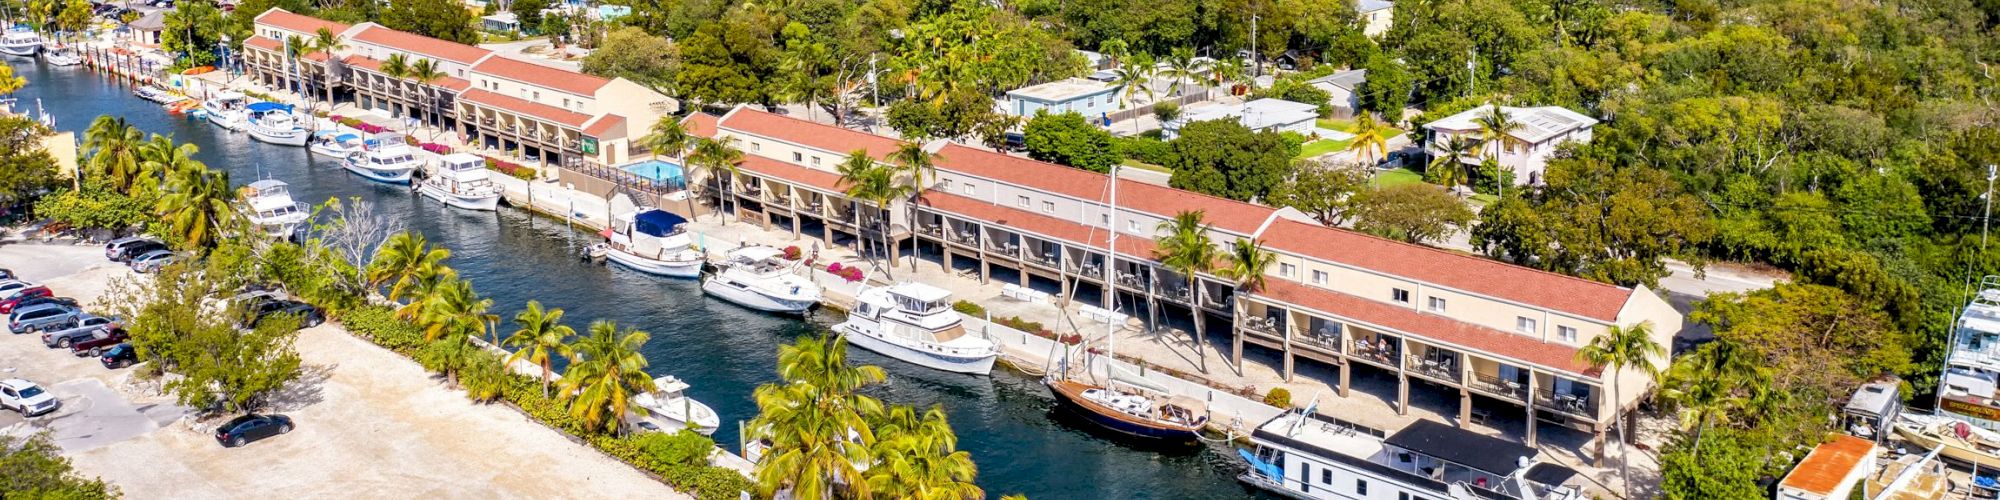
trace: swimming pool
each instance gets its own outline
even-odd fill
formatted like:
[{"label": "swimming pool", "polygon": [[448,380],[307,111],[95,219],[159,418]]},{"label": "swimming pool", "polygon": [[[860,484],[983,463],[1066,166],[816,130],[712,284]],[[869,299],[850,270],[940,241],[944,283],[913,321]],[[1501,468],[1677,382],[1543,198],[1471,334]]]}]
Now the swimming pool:
[{"label": "swimming pool", "polygon": [[618,167],[622,170],[662,184],[680,185],[685,184],[683,170],[681,165],[669,161],[653,159],[628,164]]}]

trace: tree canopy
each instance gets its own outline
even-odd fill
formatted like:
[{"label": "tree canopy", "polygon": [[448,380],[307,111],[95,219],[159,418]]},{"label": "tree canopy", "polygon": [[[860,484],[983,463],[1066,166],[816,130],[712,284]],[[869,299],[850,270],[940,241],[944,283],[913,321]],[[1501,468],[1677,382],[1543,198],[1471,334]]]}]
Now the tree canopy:
[{"label": "tree canopy", "polygon": [[1023,132],[1025,146],[1031,158],[1097,172],[1107,172],[1123,159],[1116,152],[1111,133],[1098,127],[1081,115],[1073,112],[1054,114],[1042,111],[1028,121]]},{"label": "tree canopy", "polygon": [[1213,120],[1186,124],[1170,144],[1174,153],[1167,165],[1174,172],[1169,183],[1173,187],[1238,200],[1251,200],[1266,197],[1290,173],[1292,160],[1298,154],[1298,145],[1275,133],[1255,132],[1232,120]]}]

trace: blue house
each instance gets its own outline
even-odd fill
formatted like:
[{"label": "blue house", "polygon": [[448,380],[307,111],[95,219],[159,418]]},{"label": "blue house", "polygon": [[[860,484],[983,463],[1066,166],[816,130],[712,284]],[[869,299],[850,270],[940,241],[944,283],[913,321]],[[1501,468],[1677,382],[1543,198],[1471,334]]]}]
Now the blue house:
[{"label": "blue house", "polygon": [[1047,109],[1052,114],[1072,112],[1094,119],[1119,109],[1116,96],[1118,86],[1103,82],[1078,78],[1068,79],[1008,91],[1008,100],[1000,105],[1008,115],[1031,118],[1038,111]]}]

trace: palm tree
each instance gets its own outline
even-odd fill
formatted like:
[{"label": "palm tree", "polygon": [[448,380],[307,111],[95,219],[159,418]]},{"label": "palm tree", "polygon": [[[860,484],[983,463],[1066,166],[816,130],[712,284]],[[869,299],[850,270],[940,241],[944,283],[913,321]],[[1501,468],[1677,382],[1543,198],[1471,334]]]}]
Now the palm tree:
[{"label": "palm tree", "polygon": [[1363,112],[1356,120],[1354,131],[1354,135],[1348,148],[1349,151],[1356,151],[1360,154],[1366,154],[1368,159],[1365,165],[1374,166],[1377,153],[1386,155],[1386,143],[1389,129],[1380,123],[1374,118],[1372,113]]},{"label": "palm tree", "polygon": [[[734,145],[738,142],[735,137],[723,137],[719,139],[706,138],[696,139],[693,151],[687,158],[687,162],[707,172],[715,181],[717,188],[717,211],[724,212],[728,203],[729,187],[740,173],[738,163],[742,160],[744,153]],[[725,225],[728,221],[726,214],[722,220]],[[729,182],[722,180],[726,174]]]},{"label": "palm tree", "polygon": [[1467,134],[1453,134],[1447,136],[1443,144],[1437,144],[1444,154],[1436,154],[1426,168],[1435,172],[1431,175],[1456,193],[1456,186],[1470,183],[1473,166],[1462,161],[1481,145]]},{"label": "palm tree", "polygon": [[564,312],[561,308],[544,309],[538,301],[531,300],[526,304],[526,309],[515,316],[514,322],[521,327],[504,340],[501,345],[513,349],[512,353],[505,359],[504,364],[510,366],[524,358],[542,368],[542,386],[545,398],[549,393],[549,382],[552,376],[552,360],[558,357],[568,358],[574,354],[567,340],[576,334],[572,328],[561,323]]},{"label": "palm tree", "polygon": [[444,247],[430,248],[423,234],[413,231],[404,231],[391,236],[376,250],[367,267],[366,279],[370,290],[389,283],[390,290],[387,296],[391,300],[399,300],[408,289],[422,276],[444,267],[443,262],[450,257],[450,251]]},{"label": "palm tree", "polygon": [[157,194],[162,189],[169,174],[181,171],[206,169],[205,165],[193,157],[199,152],[199,147],[192,143],[175,144],[169,136],[152,135],[138,150],[141,170],[140,180],[135,180],[131,193],[142,197]]},{"label": "palm tree", "polygon": [[576,340],[573,359],[560,384],[563,397],[568,403],[570,415],[581,420],[587,429],[616,432],[628,411],[644,414],[645,408],[630,405],[630,398],[654,389],[653,379],[645,372],[648,362],[640,350],[650,338],[649,332],[627,328],[621,332],[615,322],[600,320],[590,324],[589,334]]},{"label": "palm tree", "polygon": [[863,476],[875,495],[888,498],[947,499],[985,498],[985,491],[973,483],[978,471],[968,452],[956,449],[956,437],[942,408],[934,405],[919,415],[912,407],[898,406],[888,410],[874,430],[877,440],[871,448],[874,461]]},{"label": "palm tree", "polygon": [[188,249],[206,249],[221,237],[220,233],[237,213],[231,206],[232,194],[226,172],[212,171],[197,162],[191,166],[174,171],[168,181],[166,194],[158,201],[155,209],[166,222],[171,239]]},{"label": "palm tree", "polygon": [[[656,157],[663,156],[670,153],[683,164],[689,163],[686,157],[686,150],[697,139],[686,131],[679,120],[669,114],[660,118],[650,127],[650,133],[640,138],[639,142],[653,152]],[[695,217],[694,196],[686,196],[689,218]],[[686,185],[681,189],[689,189]]]},{"label": "palm tree", "polygon": [[409,76],[411,66],[409,61],[401,52],[390,54],[379,66],[378,71],[390,78],[395,80],[394,85],[397,90],[396,95],[402,96],[404,79]]},{"label": "palm tree", "polygon": [[1246,65],[1242,59],[1231,57],[1225,57],[1209,64],[1208,68],[1214,83],[1218,85],[1233,85],[1244,80],[1247,75]]},{"label": "palm tree", "polygon": [[[425,341],[434,341],[440,338],[473,337],[490,332],[488,325],[498,322],[498,316],[488,313],[493,301],[489,298],[481,298],[474,290],[470,282],[462,279],[443,279],[424,299],[424,305],[416,323],[425,328]],[[488,340],[497,344],[497,338]]]},{"label": "palm tree", "polygon": [[291,71],[291,80],[288,84],[286,90],[295,92],[308,101],[308,109],[311,109],[310,96],[305,90],[304,79],[300,65],[298,61],[312,50],[312,45],[303,37],[287,37],[284,43],[283,54]]},{"label": "palm tree", "polygon": [[1166,60],[1168,66],[1165,71],[1165,76],[1173,80],[1173,85],[1170,93],[1174,95],[1182,95],[1183,87],[1187,84],[1200,77],[1206,68],[1206,64],[1196,60],[1193,50],[1186,47],[1182,47],[1171,50]]},{"label": "palm tree", "polygon": [[[1611,369],[1613,373],[1611,392],[1614,409],[1613,422],[1622,451],[1625,438],[1624,419],[1618,416],[1620,399],[1617,392],[1625,369],[1632,368],[1649,377],[1656,377],[1659,370],[1653,358],[1665,356],[1665,350],[1652,339],[1652,325],[1650,321],[1628,326],[1614,325],[1604,334],[1597,337],[1577,352],[1577,359],[1587,364]],[[1621,458],[1621,475],[1624,480],[1626,497],[1630,497],[1629,455]],[[1600,452],[1603,442],[1599,440]]]},{"label": "palm tree", "polygon": [[[914,227],[918,202],[922,195],[930,179],[936,176],[936,156],[928,151],[920,144],[909,142],[899,144],[897,149],[889,154],[889,158],[899,172],[909,176],[909,184],[907,210],[907,221]],[[911,270],[916,270],[916,258],[914,250],[910,258]]]},{"label": "palm tree", "polygon": [[108,186],[120,193],[128,193],[141,174],[141,162],[139,151],[146,139],[143,132],[120,117],[104,115],[94,120],[85,133],[83,148],[88,155],[87,163],[89,175],[103,176]]},{"label": "palm tree", "polygon": [[1155,257],[1160,263],[1185,277],[1188,286],[1190,307],[1196,335],[1196,352],[1202,360],[1201,371],[1207,373],[1204,350],[1206,345],[1202,306],[1204,294],[1199,284],[1199,273],[1210,271],[1220,254],[1207,235],[1213,227],[1204,221],[1206,215],[1202,210],[1177,212],[1173,218],[1159,223],[1155,228],[1160,235],[1156,242]]},{"label": "palm tree", "polygon": [[[1148,64],[1143,66],[1138,65],[1135,56],[1135,64],[1122,66],[1113,70],[1113,83],[1119,87],[1120,105],[1121,109],[1130,108],[1134,96],[1143,93],[1149,100],[1156,97],[1149,84],[1152,78],[1152,66]],[[1133,132],[1137,133],[1137,125],[1135,121]]]},{"label": "palm tree", "polygon": [[339,35],[328,28],[322,27],[316,31],[311,50],[326,55],[328,60],[324,73],[328,81],[322,86],[325,91],[325,101],[332,109],[333,94],[332,67],[335,62],[334,56],[339,50],[344,50],[347,46]]},{"label": "palm tree", "polygon": [[[1235,281],[1235,291],[1232,295],[1234,310],[1240,313],[1246,309],[1242,299],[1247,294],[1260,291],[1266,284],[1266,270],[1277,261],[1275,254],[1265,249],[1259,240],[1245,238],[1236,240],[1224,260],[1225,266],[1214,271],[1217,275]],[[1242,346],[1242,335],[1234,335],[1233,356],[1240,369]]]},{"label": "palm tree", "polygon": [[756,478],[762,496],[773,496],[777,491],[789,489],[792,498],[813,499],[832,498],[837,486],[844,484],[850,497],[869,498],[872,486],[860,470],[860,465],[874,464],[869,444],[876,441],[868,417],[882,414],[881,402],[854,391],[885,380],[886,374],[880,367],[848,365],[844,337],[803,337],[779,349],[778,372],[784,382],[761,385],[753,393],[761,413],[750,422],[751,438],[769,440],[770,446],[758,467]]},{"label": "palm tree", "polygon": [[[1477,116],[1474,121],[1479,128],[1483,139],[1490,146],[1488,158],[1498,162],[1498,158],[1502,151],[1511,140],[1511,134],[1521,129],[1525,125],[1515,121],[1497,104],[1492,104],[1489,108]],[[1504,192],[1503,180],[1496,178],[1496,185]]]},{"label": "palm tree", "polygon": [[1712,424],[1729,422],[1732,410],[1746,409],[1751,399],[1737,395],[1736,387],[1768,387],[1769,374],[1741,344],[1724,339],[1706,344],[1686,361],[1674,364],[1670,369],[1659,395],[1661,399],[1685,409],[1681,416],[1683,430],[1693,430],[1695,434],[1695,451],[1698,457],[1702,435]]},{"label": "palm tree", "polygon": [[[886,227],[888,206],[893,200],[913,195],[916,191],[914,187],[896,182],[896,168],[877,164],[871,161],[864,167],[853,169],[847,164],[853,162],[856,155],[851,154],[849,162],[843,162],[841,176],[836,185],[845,186],[845,195],[853,199],[867,201]],[[891,253],[887,227],[879,230],[884,257]],[[893,278],[893,263],[882,267],[885,273]],[[857,222],[865,224],[869,222],[866,217],[857,217]],[[856,151],[860,159],[867,159],[864,152]]]},{"label": "palm tree", "polygon": [[419,59],[410,65],[408,76],[417,83],[418,97],[423,112],[421,118],[426,126],[430,126],[434,117],[438,125],[432,130],[431,138],[435,141],[437,130],[442,128],[442,118],[436,108],[440,100],[436,97],[430,84],[446,76],[439,64],[430,59]]},{"label": "palm tree", "polygon": [[397,307],[394,312],[397,317],[414,322],[426,330],[428,337],[429,324],[421,321],[436,317],[429,310],[440,308],[446,294],[451,293],[446,289],[453,286],[458,279],[456,270],[443,266],[421,269],[413,276],[408,287],[403,290],[400,297],[391,298],[391,300],[410,299]]}]

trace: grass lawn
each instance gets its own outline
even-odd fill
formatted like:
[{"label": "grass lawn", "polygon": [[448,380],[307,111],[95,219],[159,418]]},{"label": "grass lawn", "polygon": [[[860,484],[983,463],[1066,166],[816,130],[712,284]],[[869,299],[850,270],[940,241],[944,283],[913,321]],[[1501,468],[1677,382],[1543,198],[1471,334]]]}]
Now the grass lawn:
[{"label": "grass lawn", "polygon": [[1380,172],[1374,175],[1370,182],[1374,187],[1385,187],[1424,182],[1422,174],[1411,170],[1399,168]]},{"label": "grass lawn", "polygon": [[1122,161],[1120,165],[1165,173],[1171,173],[1171,170],[1163,166],[1151,164],[1128,158]]},{"label": "grass lawn", "polygon": [[1327,140],[1324,139],[1304,144],[1297,158],[1302,159],[1315,157],[1323,154],[1345,150],[1349,145],[1351,141],[1347,140]]},{"label": "grass lawn", "polygon": [[1353,120],[1347,119],[1319,118],[1316,122],[1317,127],[1327,129],[1351,133],[1354,125]]}]

